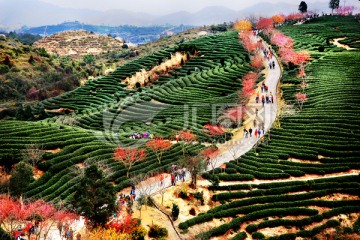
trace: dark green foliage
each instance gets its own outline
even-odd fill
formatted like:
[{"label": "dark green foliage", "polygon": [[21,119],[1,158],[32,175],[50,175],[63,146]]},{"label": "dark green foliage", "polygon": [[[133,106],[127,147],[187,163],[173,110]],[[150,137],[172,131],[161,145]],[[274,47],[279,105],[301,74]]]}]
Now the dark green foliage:
[{"label": "dark green foliage", "polygon": [[246,232],[241,232],[237,234],[231,239],[234,240],[244,240],[248,237],[247,236]]},{"label": "dark green foliage", "polygon": [[116,200],[115,194],[114,187],[104,179],[103,174],[95,165],[90,165],[85,171],[84,175],[81,179],[75,193],[73,203],[77,210],[77,212],[82,214],[89,219],[91,226],[102,226],[106,224],[109,218],[116,211],[115,198]]},{"label": "dark green foliage", "polygon": [[246,227],[246,231],[251,234],[252,234],[252,233],[257,231],[257,225],[255,224],[251,224]]},{"label": "dark green foliage", "polygon": [[163,238],[167,237],[168,233],[167,229],[163,227],[160,227],[159,225],[153,224],[155,225],[151,225],[148,234],[149,237],[152,238],[158,239],[159,238]]},{"label": "dark green foliage", "polygon": [[256,232],[252,234],[252,238],[255,239],[263,239],[266,237],[260,232]]},{"label": "dark green foliage", "polygon": [[330,0],[329,3],[329,8],[333,10],[332,11],[337,8],[339,7],[340,1],[341,0]]},{"label": "dark green foliage", "polygon": [[16,39],[23,43],[28,44],[30,45],[39,40],[42,38],[40,35],[36,35],[27,33],[22,34],[18,34],[15,32],[9,32],[7,35],[7,37],[11,38]]},{"label": "dark green foliage", "polygon": [[199,202],[200,200],[201,205],[204,205],[204,201],[203,192],[198,192],[194,194],[194,198],[198,200]]},{"label": "dark green foliage", "polygon": [[13,197],[14,196],[18,197],[23,194],[33,180],[33,169],[31,165],[25,162],[21,162],[16,165],[16,166],[12,172],[10,179],[9,186],[10,193]]},{"label": "dark green foliage", "polygon": [[90,54],[83,56],[83,60],[86,64],[90,64],[89,65],[94,63],[95,61],[95,56],[93,54]]},{"label": "dark green foliage", "polygon": [[301,1],[299,5],[298,10],[302,13],[306,13],[307,11],[307,5],[305,1]]},{"label": "dark green foliage", "polygon": [[9,66],[2,64],[0,64],[0,74],[4,74],[9,72],[10,69]]},{"label": "dark green foliage", "polygon": [[173,204],[172,211],[172,218],[175,222],[178,218],[179,214],[179,206],[177,204]]},{"label": "dark green foliage", "polygon": [[185,191],[180,191],[179,196],[179,197],[183,199],[187,199],[188,197],[187,192]]},{"label": "dark green foliage", "polygon": [[196,210],[193,208],[192,208],[189,210],[189,214],[193,216],[196,216]]},{"label": "dark green foliage", "polygon": [[353,225],[353,232],[359,234],[360,234],[360,216]]},{"label": "dark green foliage", "polygon": [[31,65],[32,64],[35,62],[33,55],[30,55],[30,57],[28,61]]},{"label": "dark green foliage", "polygon": [[10,235],[1,228],[0,229],[0,239],[3,240],[11,240]]}]

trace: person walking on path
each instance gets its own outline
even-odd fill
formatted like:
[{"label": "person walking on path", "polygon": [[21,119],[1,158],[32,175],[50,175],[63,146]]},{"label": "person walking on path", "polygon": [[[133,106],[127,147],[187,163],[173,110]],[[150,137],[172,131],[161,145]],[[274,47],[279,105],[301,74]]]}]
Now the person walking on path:
[{"label": "person walking on path", "polygon": [[258,109],[256,107],[255,112],[257,118],[258,115]]},{"label": "person walking on path", "polygon": [[256,103],[258,103],[259,102],[260,94],[261,93],[257,92],[256,99]]},{"label": "person walking on path", "polygon": [[274,98],[272,92],[270,92],[270,100],[273,105],[274,102]]},{"label": "person walking on path", "polygon": [[244,137],[247,138],[248,136],[248,131],[245,127],[244,129]]},{"label": "person walking on path", "polygon": [[171,185],[174,186],[175,186],[175,174],[173,173],[171,173]]},{"label": "person walking on path", "polygon": [[249,128],[249,134],[251,138],[252,136],[252,128]]},{"label": "person walking on path", "polygon": [[272,69],[275,69],[275,63],[276,62],[272,61]]},{"label": "person walking on path", "polygon": [[261,130],[260,129],[256,130],[258,131],[258,136],[260,139],[261,135]]},{"label": "person walking on path", "polygon": [[257,138],[258,133],[257,129],[255,129],[254,134],[255,138]]},{"label": "person walking on path", "polygon": [[262,96],[262,107],[264,107],[265,103],[265,98],[263,94]]}]

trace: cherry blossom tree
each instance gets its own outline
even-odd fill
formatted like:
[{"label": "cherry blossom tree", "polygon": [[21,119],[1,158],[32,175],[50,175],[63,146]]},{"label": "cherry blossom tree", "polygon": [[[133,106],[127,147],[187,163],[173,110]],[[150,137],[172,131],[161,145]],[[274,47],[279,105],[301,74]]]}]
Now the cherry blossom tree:
[{"label": "cherry blossom tree", "polygon": [[252,25],[250,21],[244,20],[239,20],[234,23],[234,27],[237,31],[241,32],[239,31],[251,31],[252,29]]},{"label": "cherry blossom tree", "polygon": [[295,58],[296,60],[296,51],[295,53],[294,49],[290,48],[280,48],[279,51],[280,58],[283,63],[288,64],[291,62],[292,62],[292,63],[296,61]]},{"label": "cherry blossom tree", "polygon": [[339,6],[339,7],[335,9],[336,14],[339,15],[345,16],[349,15],[353,14],[351,13],[357,8],[354,6]]},{"label": "cherry blossom tree", "polygon": [[151,140],[146,143],[146,147],[147,147],[152,150],[155,154],[159,163],[160,165],[163,153],[171,148],[172,145],[171,145],[170,141],[165,140],[161,139],[155,139]]},{"label": "cherry blossom tree", "polygon": [[306,94],[304,93],[297,93],[296,92],[295,97],[297,104],[298,102],[299,110],[302,111],[302,109],[304,102],[308,100],[308,98]]},{"label": "cherry blossom tree", "polygon": [[261,69],[263,66],[264,65],[262,57],[258,54],[256,54],[253,58],[251,62],[251,66],[257,71],[261,70]]},{"label": "cherry blossom tree", "polygon": [[289,37],[288,37],[281,32],[277,30],[273,30],[272,32],[271,30],[271,35],[270,40],[272,44],[276,45],[280,48],[293,48],[293,40]]},{"label": "cherry blossom tree", "polygon": [[127,177],[129,177],[129,173],[132,166],[137,162],[144,160],[146,156],[145,150],[141,149],[133,148],[126,148],[118,147],[114,152],[114,159],[122,163],[124,163],[123,164],[127,171]]},{"label": "cherry blossom tree", "polygon": [[242,40],[242,44],[246,51],[250,52],[250,53],[255,51],[257,48],[257,42],[254,41],[251,37],[251,32],[241,32],[239,35],[240,39]]}]

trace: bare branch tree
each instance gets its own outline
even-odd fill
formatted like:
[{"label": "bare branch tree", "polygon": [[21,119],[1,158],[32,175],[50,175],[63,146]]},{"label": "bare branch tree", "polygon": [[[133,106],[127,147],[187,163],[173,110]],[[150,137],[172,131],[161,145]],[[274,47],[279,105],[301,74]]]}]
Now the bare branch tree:
[{"label": "bare branch tree", "polygon": [[38,144],[28,144],[21,154],[24,161],[31,163],[34,168],[37,164],[39,162],[43,159],[43,155],[44,153],[42,150],[42,146]]}]

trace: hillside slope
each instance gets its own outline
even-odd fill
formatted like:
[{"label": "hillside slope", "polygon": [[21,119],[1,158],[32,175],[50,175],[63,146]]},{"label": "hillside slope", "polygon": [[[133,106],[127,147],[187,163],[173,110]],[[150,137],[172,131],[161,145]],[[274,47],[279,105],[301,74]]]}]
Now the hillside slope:
[{"label": "hillside slope", "polygon": [[[360,60],[358,40],[360,40],[360,23],[352,17],[321,17],[306,24],[295,26],[284,26],[280,28],[286,35],[294,38],[296,49],[309,50],[313,61],[305,67],[307,73],[305,91],[309,99],[305,102],[302,110],[291,116],[283,116],[278,127],[273,129],[253,150],[226,165],[226,169],[217,169],[215,174],[203,174],[206,178],[219,183],[210,187],[214,192],[212,200],[218,202],[218,206],[205,213],[179,224],[180,229],[187,229],[189,233],[197,233],[198,238],[205,239],[220,236],[230,239],[260,238],[273,239],[287,239],[306,238],[329,239],[333,236],[341,236],[345,239],[359,239],[359,232],[352,232],[354,222],[360,217],[359,197],[360,187],[359,183],[360,163],[358,159],[360,146],[360,132],[357,127],[360,123],[359,86],[356,82],[360,73],[357,64]],[[285,102],[296,107],[295,94],[302,91],[301,84],[302,80],[296,77],[297,69],[288,70],[285,66],[281,88]],[[345,37],[352,50],[347,50],[331,45],[329,39]],[[225,222],[217,221],[226,218]]]},{"label": "hillside slope", "polygon": [[35,42],[32,46],[39,48],[45,48],[47,52],[53,55],[55,54],[61,57],[71,55],[78,55],[80,56],[88,54],[92,54],[96,55],[102,53],[112,50],[112,51],[121,50],[124,43],[124,41],[120,39],[117,39],[107,36],[96,34],[81,30],[76,31],[67,31],[51,35],[40,40]]}]

